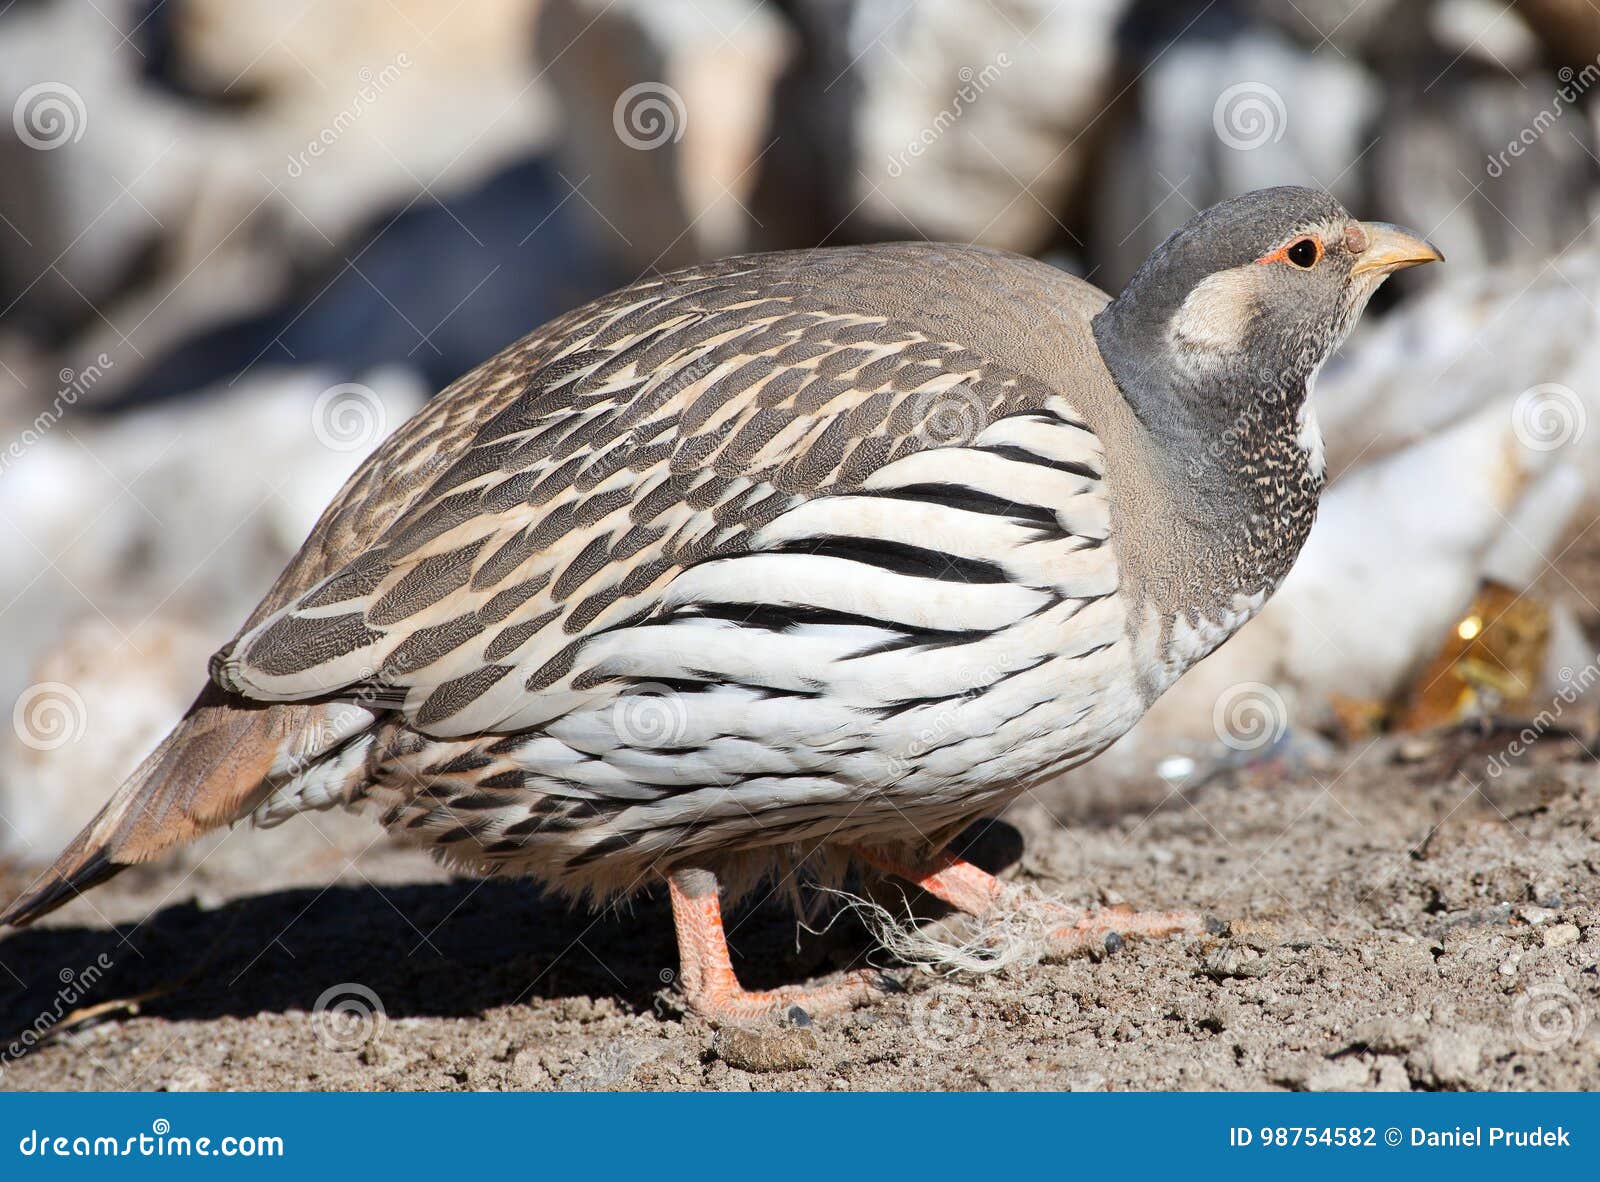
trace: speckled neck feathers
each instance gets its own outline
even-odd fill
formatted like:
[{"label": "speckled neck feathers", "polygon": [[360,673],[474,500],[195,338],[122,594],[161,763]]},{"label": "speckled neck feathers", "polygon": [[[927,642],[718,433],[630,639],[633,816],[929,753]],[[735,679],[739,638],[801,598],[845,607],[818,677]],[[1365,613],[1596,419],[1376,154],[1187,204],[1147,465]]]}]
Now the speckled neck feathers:
[{"label": "speckled neck feathers", "polygon": [[1187,573],[1194,581],[1186,603],[1172,601],[1165,606],[1203,609],[1228,603],[1234,595],[1274,589],[1287,573],[1309,534],[1323,482],[1319,447],[1309,404],[1310,390],[1323,358],[1320,334],[1308,334],[1295,350],[1276,348],[1277,342],[1248,343],[1242,351],[1208,357],[1203,364],[1184,356],[1135,310],[1114,300],[1093,322],[1096,339],[1117,386],[1150,438],[1150,462],[1164,468],[1173,513],[1187,537]]}]

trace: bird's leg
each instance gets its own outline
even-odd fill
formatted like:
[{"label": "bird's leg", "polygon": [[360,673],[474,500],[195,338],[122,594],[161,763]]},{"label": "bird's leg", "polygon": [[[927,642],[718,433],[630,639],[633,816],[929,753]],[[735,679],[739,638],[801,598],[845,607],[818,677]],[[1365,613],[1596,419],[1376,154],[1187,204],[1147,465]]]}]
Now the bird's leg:
[{"label": "bird's leg", "polygon": [[883,975],[871,970],[852,973],[837,983],[812,987],[786,987],[769,991],[746,991],[740,984],[733,969],[723,925],[717,877],[708,870],[682,869],[667,876],[680,957],[679,983],[690,1009],[718,1025],[741,1025],[776,1017],[798,1025],[808,1025],[811,1017],[842,1013],[887,991],[890,985]]},{"label": "bird's leg", "polygon": [[1097,954],[1117,948],[1128,936],[1153,937],[1208,930],[1207,920],[1191,912],[1137,912],[1124,905],[1087,911],[1070,907],[1049,899],[1030,886],[1002,881],[969,862],[941,852],[922,865],[910,865],[882,849],[862,848],[856,852],[869,864],[882,871],[907,880],[960,911],[978,917],[1016,912],[1045,918],[1052,925],[1046,938],[1052,955]]}]

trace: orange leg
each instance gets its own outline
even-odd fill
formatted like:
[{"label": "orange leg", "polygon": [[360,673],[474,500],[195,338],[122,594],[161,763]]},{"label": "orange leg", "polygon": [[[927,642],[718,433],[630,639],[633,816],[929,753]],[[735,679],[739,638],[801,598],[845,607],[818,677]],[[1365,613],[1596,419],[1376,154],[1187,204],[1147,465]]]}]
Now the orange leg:
[{"label": "orange leg", "polygon": [[1001,881],[969,862],[941,853],[922,866],[911,866],[880,849],[863,849],[856,851],[868,864],[913,883],[964,913],[981,917],[1004,907],[1043,911],[1061,922],[1048,935],[1049,950],[1055,955],[1098,954],[1120,948],[1126,936],[1159,937],[1183,932],[1216,931],[1219,925],[1190,912],[1136,912],[1124,905],[1086,912],[1049,900],[1030,887]]},{"label": "orange leg", "polygon": [[723,926],[717,878],[705,869],[672,871],[668,879],[680,957],[679,983],[692,1010],[716,1024],[727,1025],[747,1024],[776,1017],[798,1025],[808,1025],[812,1015],[823,1016],[844,1012],[890,990],[892,984],[880,973],[870,970],[851,973],[838,983],[811,987],[787,987],[770,991],[745,991],[734,974]]}]

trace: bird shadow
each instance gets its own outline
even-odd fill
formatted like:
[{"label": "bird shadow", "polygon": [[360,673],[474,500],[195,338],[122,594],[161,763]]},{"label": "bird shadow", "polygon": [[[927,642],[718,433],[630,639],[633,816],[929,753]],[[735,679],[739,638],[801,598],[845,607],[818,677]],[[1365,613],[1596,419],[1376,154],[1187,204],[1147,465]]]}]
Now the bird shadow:
[{"label": "bird shadow", "polygon": [[[598,912],[579,911],[524,880],[456,880],[414,885],[347,885],[268,892],[205,909],[188,902],[166,907],[137,925],[40,927],[12,933],[0,945],[0,980],[16,988],[0,988],[0,1053],[31,1029],[30,1045],[92,1016],[114,1017],[132,1012],[174,1020],[245,1018],[265,1012],[311,1011],[354,987],[371,992],[389,1017],[474,1017],[490,1009],[536,999],[611,997],[637,1013],[654,1009],[677,970],[676,944],[665,890],[657,890]],[[875,945],[864,924],[848,908],[818,927],[803,926],[782,902],[770,896],[730,910],[727,924],[736,969],[745,985],[761,990],[864,964]],[[952,849],[994,871],[1020,857],[1021,836],[1004,822],[980,822],[953,842]],[[919,915],[937,915],[938,906],[918,906]]]}]

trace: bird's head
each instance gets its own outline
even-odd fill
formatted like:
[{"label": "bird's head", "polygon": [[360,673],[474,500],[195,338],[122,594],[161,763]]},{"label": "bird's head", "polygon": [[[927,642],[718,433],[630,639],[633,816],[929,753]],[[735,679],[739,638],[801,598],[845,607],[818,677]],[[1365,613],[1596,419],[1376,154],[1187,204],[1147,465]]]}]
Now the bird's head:
[{"label": "bird's head", "polygon": [[1343,340],[1376,288],[1396,270],[1443,258],[1439,251],[1417,236],[1387,223],[1358,221],[1330,196],[1318,190],[1287,186],[1251,192],[1216,205],[1194,216],[1151,254],[1120,295],[1097,316],[1094,327],[1101,350],[1126,397],[1153,431],[1173,431],[1191,443],[1231,428],[1252,436],[1305,419],[1304,405],[1316,372]]}]

